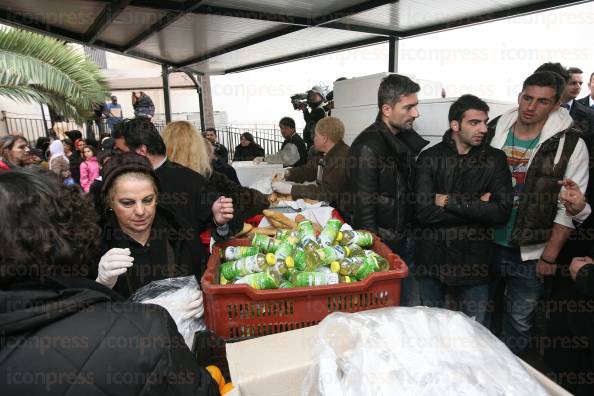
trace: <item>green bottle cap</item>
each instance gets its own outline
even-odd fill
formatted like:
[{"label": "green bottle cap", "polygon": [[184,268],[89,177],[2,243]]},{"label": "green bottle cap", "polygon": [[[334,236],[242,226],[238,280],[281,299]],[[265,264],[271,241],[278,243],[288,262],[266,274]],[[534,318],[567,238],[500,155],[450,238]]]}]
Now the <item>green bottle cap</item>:
[{"label": "green bottle cap", "polygon": [[267,264],[271,266],[275,264],[276,262],[276,256],[272,253],[267,253],[266,256],[266,260]]},{"label": "green bottle cap", "polygon": [[340,265],[339,262],[335,261],[333,261],[330,266],[330,270],[334,273],[338,273],[340,269]]}]

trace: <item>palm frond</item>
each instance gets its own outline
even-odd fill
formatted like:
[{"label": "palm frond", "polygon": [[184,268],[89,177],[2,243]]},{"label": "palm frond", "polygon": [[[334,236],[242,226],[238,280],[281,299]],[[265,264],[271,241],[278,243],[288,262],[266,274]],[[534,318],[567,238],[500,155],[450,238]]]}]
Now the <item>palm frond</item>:
[{"label": "palm frond", "polygon": [[0,71],[0,93],[13,99],[21,101],[35,101],[42,100],[57,111],[62,112],[66,116],[80,121],[89,116],[92,102],[103,102],[108,94],[108,85],[98,66],[82,54],[75,51],[62,41],[17,29],[5,29],[0,29]]}]

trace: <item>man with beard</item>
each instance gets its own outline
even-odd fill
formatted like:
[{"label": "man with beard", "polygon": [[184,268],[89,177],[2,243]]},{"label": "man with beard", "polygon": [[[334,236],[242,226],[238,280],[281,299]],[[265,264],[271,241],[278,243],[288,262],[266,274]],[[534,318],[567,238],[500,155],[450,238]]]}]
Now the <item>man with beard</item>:
[{"label": "man with beard", "polygon": [[409,276],[403,283],[401,306],[419,305],[418,288],[414,279],[415,266],[413,253],[414,249],[410,230],[414,206],[412,196],[413,175],[415,160],[420,150],[429,143],[412,129],[413,122],[419,115],[417,93],[420,89],[419,85],[405,76],[393,74],[383,78],[378,91],[378,103],[379,111],[375,122],[358,135],[352,144],[349,152],[346,178],[350,195],[350,205],[345,202],[344,206],[352,208],[349,223],[356,229],[370,230],[380,237],[394,252],[402,257],[409,269]]}]

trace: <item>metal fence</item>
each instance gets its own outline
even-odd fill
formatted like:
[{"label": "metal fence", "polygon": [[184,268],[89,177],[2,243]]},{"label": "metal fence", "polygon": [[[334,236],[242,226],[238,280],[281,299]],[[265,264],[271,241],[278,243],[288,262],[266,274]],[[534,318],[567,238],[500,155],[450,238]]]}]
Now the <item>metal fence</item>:
[{"label": "metal fence", "polygon": [[[252,134],[256,143],[263,147],[266,155],[273,154],[279,151],[284,140],[279,129],[273,128],[257,128],[226,125],[224,126],[217,126],[217,133],[219,142],[227,147],[229,151],[229,158],[232,159],[236,148],[240,143],[240,137],[244,132],[248,132]],[[25,136],[32,146],[39,137],[48,137],[53,134],[50,121],[36,118],[12,117],[6,114],[3,121],[9,134],[19,134]],[[81,126],[73,122],[67,123],[65,130],[79,130],[85,138],[92,138],[99,140],[102,133],[109,133],[110,129],[105,120],[101,120],[100,122],[90,121]],[[154,119],[153,123],[159,132],[162,132],[166,125],[165,121],[160,119]],[[198,130],[200,130],[200,121],[188,120]]]}]

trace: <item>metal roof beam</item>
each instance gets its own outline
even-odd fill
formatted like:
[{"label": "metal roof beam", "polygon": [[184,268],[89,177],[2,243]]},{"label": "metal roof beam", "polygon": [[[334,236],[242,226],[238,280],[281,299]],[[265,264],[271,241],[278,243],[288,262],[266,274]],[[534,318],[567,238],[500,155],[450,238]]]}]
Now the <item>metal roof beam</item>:
[{"label": "metal roof beam", "polygon": [[245,71],[294,61],[341,51],[363,47],[383,43],[388,41],[389,37],[374,37],[349,43],[332,46],[310,51],[307,51],[299,53],[266,61],[260,62],[225,70],[225,74]]},{"label": "metal roof beam", "polygon": [[399,33],[391,30],[357,25],[348,23],[332,22],[324,22],[331,19],[340,19],[331,14],[321,17],[322,22],[309,18],[290,15],[271,13],[208,5],[203,5],[194,10],[195,14],[213,15],[218,16],[239,18],[273,22],[296,26],[311,27],[321,27],[360,32],[378,35],[392,36]]},{"label": "metal roof beam", "polygon": [[477,16],[464,18],[448,22],[432,25],[425,27],[400,32],[400,37],[407,38],[468,26],[508,18],[539,12],[543,12],[549,10],[589,2],[584,0],[573,0],[568,1],[560,0],[549,0],[492,12]]},{"label": "metal roof beam", "polygon": [[[44,23],[27,16],[20,15],[4,9],[0,9],[0,21],[5,24],[18,28],[36,32],[42,35],[47,35],[69,42],[75,42],[84,45],[89,45],[84,39],[84,35],[73,31],[50,25]],[[104,41],[96,40],[91,46],[112,52],[155,63],[160,64],[164,64],[176,67],[177,65],[164,59],[159,58],[154,56],[137,51],[131,51],[124,54],[122,48]]]},{"label": "metal roof beam", "polygon": [[84,36],[84,41],[89,44],[93,44],[101,33],[106,29],[129,4],[131,0],[114,0],[105,6],[103,10],[88,29]]},{"label": "metal roof beam", "polygon": [[267,41],[282,36],[304,29],[304,27],[296,26],[289,26],[279,30],[254,37],[251,39],[216,50],[211,51],[203,55],[186,60],[180,63],[180,67],[186,67],[203,61],[208,59],[241,49]]},{"label": "metal roof beam", "polygon": [[187,14],[192,12],[202,4],[205,0],[190,0],[192,1],[185,1],[183,10],[177,11],[170,11],[158,21],[152,25],[145,31],[142,32],[123,46],[125,52],[127,52],[141,43],[153,34],[162,30],[175,22]]},{"label": "metal roof beam", "polygon": [[182,67],[201,62],[205,60],[260,43],[311,27],[319,26],[357,13],[366,11],[389,3],[393,3],[395,1],[377,0],[372,0],[325,15],[313,19],[312,24],[305,26],[289,26],[271,33],[267,33],[239,43],[231,45],[185,61],[181,62]]}]

